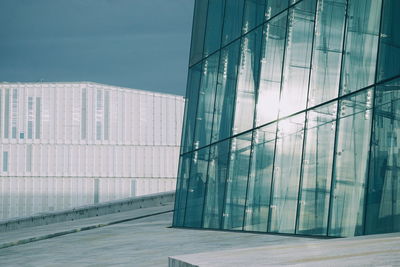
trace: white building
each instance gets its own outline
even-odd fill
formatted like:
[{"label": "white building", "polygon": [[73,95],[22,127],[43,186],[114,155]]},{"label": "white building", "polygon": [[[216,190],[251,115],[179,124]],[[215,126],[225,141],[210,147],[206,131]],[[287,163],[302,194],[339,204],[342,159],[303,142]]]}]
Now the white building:
[{"label": "white building", "polygon": [[176,178],[181,130],[184,106],[184,98],[179,96],[117,87],[88,82],[76,83],[0,83],[0,176],[19,177],[116,177],[139,178]]}]

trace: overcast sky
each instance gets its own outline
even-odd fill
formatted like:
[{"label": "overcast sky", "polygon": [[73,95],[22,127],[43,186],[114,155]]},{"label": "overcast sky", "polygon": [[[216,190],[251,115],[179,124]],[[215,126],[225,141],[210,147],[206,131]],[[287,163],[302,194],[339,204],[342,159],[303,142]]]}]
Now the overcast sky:
[{"label": "overcast sky", "polygon": [[90,81],[147,90],[184,95],[185,90],[194,0],[0,0],[0,81],[16,82],[21,81]]}]

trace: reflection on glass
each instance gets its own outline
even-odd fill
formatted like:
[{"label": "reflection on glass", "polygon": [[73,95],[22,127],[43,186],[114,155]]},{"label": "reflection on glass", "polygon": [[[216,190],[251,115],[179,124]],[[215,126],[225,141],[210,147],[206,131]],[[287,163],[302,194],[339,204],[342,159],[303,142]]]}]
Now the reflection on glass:
[{"label": "reflection on glass", "polygon": [[307,123],[305,133],[305,141],[302,172],[302,182],[299,203],[299,213],[297,233],[312,235],[326,235],[327,229],[332,169],[334,142],[335,138],[336,120],[337,105],[336,102],[323,106],[309,111],[307,115]]},{"label": "reflection on glass", "polygon": [[204,57],[209,55],[215,51],[220,48],[222,27],[224,12],[224,0],[208,0],[208,6],[207,19],[205,36],[203,52]]},{"label": "reflection on glass", "polygon": [[181,145],[181,152],[185,153],[193,149],[194,130],[196,119],[196,111],[198,103],[198,94],[200,82],[201,72],[201,62],[191,68],[189,71],[187,87],[186,92],[186,99],[184,116],[183,125],[183,129]]},{"label": "reflection on glass", "polygon": [[258,126],[277,119],[279,98],[280,94],[282,65],[284,48],[286,33],[287,12],[284,12],[264,25],[261,55],[259,85],[256,109],[256,125]]},{"label": "reflection on glass", "polygon": [[192,153],[187,153],[189,154],[182,155],[180,159],[178,171],[178,180],[176,186],[175,206],[174,210],[173,225],[176,226],[183,226],[186,204],[187,195],[188,191],[188,185],[190,168]]},{"label": "reflection on glass", "polygon": [[287,36],[284,68],[282,89],[280,105],[280,117],[283,117],[301,110],[305,108],[306,106],[311,58],[313,36],[314,32],[315,6],[316,0],[304,0],[293,7],[289,12],[289,16]]},{"label": "reflection on glass", "polygon": [[350,236],[362,234],[363,209],[366,178],[371,127],[371,111],[373,95],[373,91],[369,89],[341,100],[339,104],[340,111],[337,134],[337,139],[333,181],[332,186],[331,207],[330,216],[331,220],[328,234],[332,236]]},{"label": "reflection on glass", "polygon": [[266,1],[264,0],[245,0],[244,14],[243,21],[242,31],[243,33],[244,34],[248,32],[258,26],[263,22],[264,18],[264,14]]},{"label": "reflection on glass", "polygon": [[232,119],[234,108],[235,94],[237,75],[240,40],[239,39],[222,50],[219,65],[218,80],[216,92],[215,107],[213,120],[212,143],[230,136],[232,128]]},{"label": "reflection on glass", "polygon": [[400,1],[396,0],[385,0],[383,3],[383,9],[379,51],[378,78],[379,81],[389,78],[393,77],[400,74],[400,30],[399,32],[400,18],[399,14],[400,6]]},{"label": "reflection on glass", "polygon": [[202,68],[202,74],[200,86],[199,91],[196,121],[194,141],[194,149],[205,146],[210,143],[211,130],[213,119],[215,92],[217,83],[218,69],[219,57],[219,53],[217,53],[204,60]]},{"label": "reflection on glass", "polygon": [[236,94],[235,118],[234,121],[233,134],[240,133],[253,127],[253,121],[255,102],[255,93],[258,86],[259,63],[260,55],[259,56],[261,42],[262,28],[260,27],[242,38],[241,44],[240,63],[239,67]]},{"label": "reflection on glass", "polygon": [[376,59],[379,36],[379,28],[380,20],[381,0],[349,0],[346,33],[346,40],[341,82],[341,96],[373,84],[375,77]]},{"label": "reflection on glass", "polygon": [[227,178],[225,202],[223,217],[223,229],[231,229],[242,230],[243,225],[244,211],[245,205],[249,165],[251,150],[251,145],[252,133],[250,132],[239,136],[233,139],[232,138],[228,177]]},{"label": "reflection on glass", "polygon": [[245,221],[244,230],[267,232],[267,222],[269,213],[270,205],[271,177],[272,179],[274,152],[275,148],[276,128],[276,122],[267,126],[255,130],[253,136],[253,152],[251,160],[248,186],[245,213]]},{"label": "reflection on glass", "polygon": [[288,233],[294,233],[295,227],[297,204],[302,151],[303,142],[305,114],[301,114],[285,119],[278,122],[278,131],[276,143],[275,160],[274,166],[272,198],[269,229],[271,232]]},{"label": "reflection on glass", "polygon": [[220,224],[221,220],[223,205],[223,199],[225,190],[225,186],[226,178],[228,172],[229,148],[230,140],[226,140],[215,145],[212,145],[210,149],[210,155],[208,171],[208,178],[206,188],[204,213],[203,226],[205,228],[212,228],[216,229],[220,228]]},{"label": "reflection on glass", "polygon": [[400,177],[399,173],[400,167],[400,142],[400,80],[396,80],[376,88],[376,94],[372,143],[371,158],[366,206],[365,234],[373,234],[400,231]]},{"label": "reflection on glass", "polygon": [[316,22],[311,76],[309,98],[308,106],[311,107],[330,100],[338,96],[339,83],[340,77],[340,70],[342,54],[346,8],[346,0],[318,0],[316,18]]},{"label": "reflection on glass", "polygon": [[209,154],[209,147],[193,152],[192,164],[190,169],[189,184],[187,192],[186,208],[185,213],[184,226],[193,227],[200,227],[202,218],[203,204],[205,190],[205,186],[207,178],[207,173]]},{"label": "reflection on glass", "polygon": [[288,1],[284,0],[268,0],[267,3],[265,13],[265,19],[267,19],[267,20],[274,16],[283,10],[288,7]]},{"label": "reflection on glass", "polygon": [[244,8],[244,0],[229,0],[225,2],[225,12],[222,35],[222,47],[240,36],[241,32],[243,12]]},{"label": "reflection on glass", "polygon": [[204,0],[202,1],[195,1],[195,4],[193,20],[193,26],[192,31],[193,31],[191,43],[190,57],[190,61],[189,66],[201,60],[203,54],[203,50],[205,30],[206,23],[207,13],[208,0]]}]

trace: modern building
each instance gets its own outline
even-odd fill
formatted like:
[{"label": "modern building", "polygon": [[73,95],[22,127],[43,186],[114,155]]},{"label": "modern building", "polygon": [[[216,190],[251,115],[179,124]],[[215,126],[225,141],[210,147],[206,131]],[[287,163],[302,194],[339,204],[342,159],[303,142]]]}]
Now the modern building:
[{"label": "modern building", "polygon": [[65,83],[0,83],[0,176],[15,177],[101,177],[169,179],[173,186],[177,171],[184,103],[184,98],[179,96],[111,86],[89,82]]},{"label": "modern building", "polygon": [[341,237],[400,231],[400,27],[400,1],[390,0],[197,0],[195,6],[184,124],[173,226],[182,227]]}]

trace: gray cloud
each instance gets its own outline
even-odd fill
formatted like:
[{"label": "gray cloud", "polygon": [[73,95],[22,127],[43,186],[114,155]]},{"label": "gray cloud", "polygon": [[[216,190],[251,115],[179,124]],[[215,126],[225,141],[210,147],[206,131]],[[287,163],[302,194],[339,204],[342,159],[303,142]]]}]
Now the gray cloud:
[{"label": "gray cloud", "polygon": [[1,0],[0,5],[0,81],[35,81],[42,79],[49,81],[71,81],[86,80],[136,88],[180,94],[184,94],[185,88],[193,6],[193,0],[25,0]]}]

